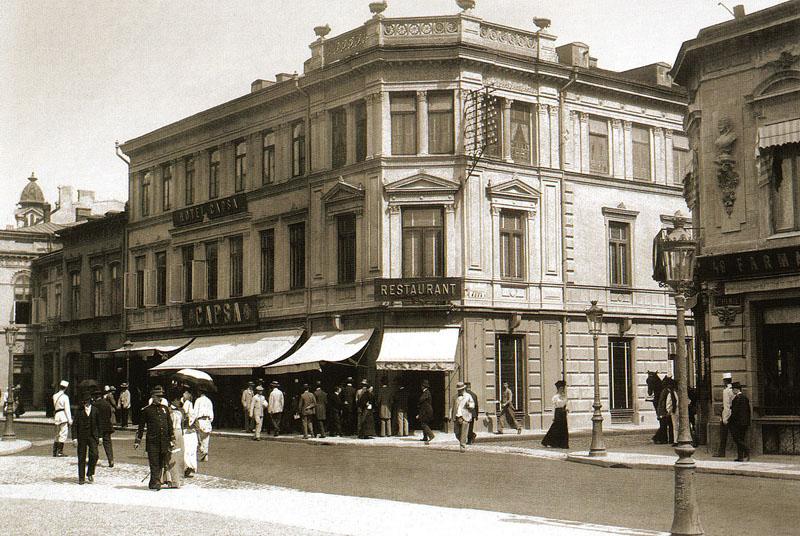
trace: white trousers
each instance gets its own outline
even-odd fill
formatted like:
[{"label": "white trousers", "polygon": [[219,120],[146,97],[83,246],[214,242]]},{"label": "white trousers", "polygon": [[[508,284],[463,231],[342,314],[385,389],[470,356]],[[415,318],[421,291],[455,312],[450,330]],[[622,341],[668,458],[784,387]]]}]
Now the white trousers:
[{"label": "white trousers", "polygon": [[207,432],[199,431],[197,432],[199,445],[198,453],[201,460],[208,455],[209,451],[209,446],[210,442],[211,432],[209,431]]},{"label": "white trousers", "polygon": [[186,467],[191,469],[196,472],[197,470],[197,461],[198,439],[197,433],[194,431],[186,431],[183,436],[184,444],[184,463]]},{"label": "white trousers", "polygon": [[64,423],[59,423],[55,424],[55,442],[66,443],[68,439],[69,426],[67,422],[62,422]]}]

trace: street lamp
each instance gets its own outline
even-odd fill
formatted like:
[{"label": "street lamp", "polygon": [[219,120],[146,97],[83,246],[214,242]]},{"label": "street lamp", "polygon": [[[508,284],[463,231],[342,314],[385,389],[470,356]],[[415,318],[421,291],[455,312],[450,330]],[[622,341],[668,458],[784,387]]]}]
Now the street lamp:
[{"label": "street lamp", "polygon": [[588,323],[589,331],[592,335],[593,339],[594,373],[594,394],[592,422],[592,435],[591,444],[589,452],[589,457],[601,457],[606,455],[606,451],[604,443],[602,427],[603,419],[601,411],[601,405],[599,381],[599,360],[598,337],[602,330],[603,309],[597,306],[597,300],[592,300],[590,308],[585,311]]},{"label": "street lamp", "polygon": [[653,277],[663,286],[669,287],[673,291],[677,314],[676,333],[677,337],[675,367],[678,384],[679,422],[677,444],[675,451],[679,458],[675,464],[674,514],[671,531],[672,535],[700,535],[704,534],[699,517],[699,511],[694,484],[695,461],[692,456],[695,451],[690,433],[688,411],[688,360],[685,341],[685,312],[686,292],[691,288],[694,274],[694,259],[696,248],[696,242],[690,232],[684,227],[685,222],[681,214],[676,214],[674,229],[660,231],[655,240],[654,273]]},{"label": "street lamp", "polygon": [[126,383],[130,383],[130,377],[129,379],[130,371],[130,355],[133,344],[128,338],[123,344],[123,348],[125,348],[126,364]]},{"label": "street lamp", "polygon": [[8,348],[8,389],[6,395],[6,402],[4,410],[5,418],[5,425],[2,440],[7,441],[12,441],[17,439],[13,429],[14,407],[14,393],[13,388],[14,384],[13,377],[13,348],[15,344],[17,335],[19,328],[13,325],[10,325],[5,328],[5,341]]}]

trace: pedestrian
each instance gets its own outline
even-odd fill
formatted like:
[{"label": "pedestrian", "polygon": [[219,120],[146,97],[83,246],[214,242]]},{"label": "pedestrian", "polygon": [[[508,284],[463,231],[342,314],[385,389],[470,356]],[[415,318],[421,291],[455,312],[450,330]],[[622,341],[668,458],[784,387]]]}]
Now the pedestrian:
[{"label": "pedestrian", "polygon": [[417,419],[419,421],[423,431],[423,437],[421,440],[428,444],[435,436],[429,425],[433,418],[432,398],[431,396],[429,382],[426,378],[421,381],[422,392],[418,400]]},{"label": "pedestrian", "polygon": [[185,478],[191,478],[197,470],[198,434],[197,433],[193,399],[192,395],[188,388],[184,386],[182,400],[182,406],[186,421],[183,438],[184,444],[184,463],[185,467],[184,474]]},{"label": "pedestrian", "polygon": [[363,438],[363,425],[364,421],[363,416],[364,411],[360,402],[363,394],[367,391],[368,383],[367,379],[362,379],[359,388],[355,394],[355,416],[356,434],[358,438]]},{"label": "pedestrian", "polygon": [[457,390],[457,397],[452,408],[455,435],[459,441],[460,452],[465,452],[467,443],[469,438],[469,424],[473,419],[474,400],[466,391],[466,385],[462,382],[458,382],[456,386]]},{"label": "pedestrian", "polygon": [[249,381],[243,390],[241,396],[241,401],[243,417],[243,432],[249,433],[253,431],[253,419],[251,416],[250,411],[253,395],[254,397],[254,382]]},{"label": "pedestrian", "polygon": [[513,395],[508,382],[503,382],[503,389],[501,399],[501,411],[498,420],[498,430],[494,433],[499,434],[503,434],[503,419],[511,427],[516,429],[518,434],[521,434],[522,429],[516,420],[515,409],[513,402]]},{"label": "pedestrian", "polygon": [[671,377],[666,376],[663,381],[663,385],[657,408],[657,413],[659,420],[663,422],[665,430],[664,439],[666,443],[674,445],[677,438],[677,420],[678,400],[674,381]]},{"label": "pedestrian", "polygon": [[316,411],[315,413],[316,400],[313,393],[310,392],[308,384],[303,384],[303,390],[298,403],[298,410],[302,420],[303,438],[307,439],[310,433],[312,439],[314,436],[314,430],[313,421]]},{"label": "pedestrian", "polygon": [[467,444],[473,444],[476,438],[476,434],[474,432],[474,426],[478,418],[479,411],[478,398],[476,393],[471,390],[471,382],[467,381],[465,384],[466,388],[466,392],[473,400],[472,414],[472,418],[469,422],[468,431],[468,439]]},{"label": "pedestrian", "polygon": [[130,409],[131,407],[131,395],[126,382],[120,383],[120,393],[117,402],[117,406],[119,413],[119,422],[122,429],[127,428]]},{"label": "pedestrian", "polygon": [[393,403],[397,429],[397,436],[406,437],[409,435],[409,429],[408,412],[409,400],[408,391],[403,383],[399,383],[397,390],[393,399]]},{"label": "pedestrian", "polygon": [[[94,482],[95,469],[98,458],[98,442],[101,441],[100,420],[99,412],[92,402],[93,393],[89,391],[82,396],[83,405],[76,413],[72,431],[73,441],[77,448],[78,466],[78,484],[83,485],[87,479],[90,483]],[[87,454],[88,456],[88,468],[87,465]]]},{"label": "pedestrian", "polygon": [[268,405],[267,401],[263,395],[263,386],[260,385],[255,388],[255,393],[251,399],[248,411],[249,416],[253,423],[254,433],[253,441],[261,441],[261,434],[263,423],[265,410]]},{"label": "pedestrian", "polygon": [[100,433],[104,450],[107,457],[108,467],[114,467],[114,458],[112,440],[111,436],[114,431],[112,417],[114,412],[113,407],[105,395],[98,390],[95,394],[93,404],[97,410],[99,417]]},{"label": "pedestrian", "polygon": [[134,449],[138,449],[146,428],[147,433],[145,449],[147,453],[150,470],[150,478],[148,486],[151,490],[160,490],[162,484],[161,479],[163,471],[169,460],[170,451],[174,448],[175,437],[169,409],[163,405],[162,400],[164,393],[162,386],[155,386],[151,391],[151,398],[152,402],[141,411],[139,424],[134,443]]},{"label": "pedestrian", "polygon": [[338,384],[329,396],[328,401],[329,431],[331,436],[341,436],[342,434],[341,418],[342,414],[342,399],[341,395],[342,391],[342,387]]},{"label": "pedestrian", "polygon": [[746,434],[751,422],[751,411],[749,399],[744,395],[740,382],[733,382],[732,385],[733,398],[731,402],[731,413],[729,417],[727,425],[736,444],[737,448],[737,457],[734,461],[741,462],[750,461],[750,454],[746,439]]},{"label": "pedestrian", "polygon": [[360,415],[359,430],[360,432],[359,439],[372,439],[375,434],[375,426],[374,413],[375,401],[374,388],[367,382],[357,402],[359,407]]},{"label": "pedestrian", "polygon": [[104,397],[107,401],[112,409],[111,414],[111,420],[112,426],[116,424],[116,412],[115,410],[117,406],[116,394],[116,390],[115,386],[111,385],[105,387],[105,392]]},{"label": "pedestrian", "polygon": [[320,437],[325,438],[326,436],[326,429],[325,425],[327,417],[327,406],[328,396],[326,392],[322,389],[321,382],[317,380],[314,395],[316,401],[315,410],[315,414],[318,431]]},{"label": "pedestrian", "polygon": [[384,376],[381,381],[381,387],[377,399],[376,405],[378,409],[378,417],[380,422],[379,435],[381,437],[387,437],[392,435],[391,423],[392,413],[392,394],[389,387],[387,378]]},{"label": "pedestrian", "polygon": [[694,386],[687,389],[687,394],[689,402],[688,407],[690,434],[692,438],[692,445],[697,448],[698,444],[698,437],[696,427],[697,399],[697,390]]},{"label": "pedestrian", "polygon": [[347,435],[353,435],[355,427],[353,417],[356,411],[355,397],[356,391],[353,385],[353,377],[347,377],[345,384],[342,390],[342,417],[344,432]]},{"label": "pedestrian", "polygon": [[273,427],[273,434],[276,438],[279,434],[281,429],[281,420],[284,409],[284,393],[280,390],[278,381],[272,381],[271,384],[272,389],[269,396],[268,403],[268,411]]},{"label": "pedestrian", "polygon": [[194,404],[194,408],[196,427],[198,434],[198,453],[199,461],[208,461],[209,457],[210,436],[213,428],[212,425],[214,418],[213,402],[206,396],[205,388],[198,388],[199,394]]},{"label": "pedestrian", "polygon": [[569,449],[569,438],[567,414],[568,412],[568,397],[566,393],[566,382],[563,380],[559,380],[554,384],[558,392],[552,397],[552,401],[554,408],[554,418],[548,431],[542,441],[542,444],[546,447]]},{"label": "pedestrian", "polygon": [[22,416],[26,412],[23,400],[21,395],[22,387],[19,383],[13,387],[12,398],[14,415],[18,418]]},{"label": "pedestrian", "polygon": [[69,397],[66,393],[69,384],[66,380],[62,380],[59,385],[59,389],[52,397],[54,409],[54,414],[55,436],[53,447],[53,457],[64,457],[63,451],[64,445],[68,437],[69,426],[72,426],[73,422]]},{"label": "pedestrian", "polygon": [[183,408],[183,401],[182,394],[180,389],[176,389],[172,396],[172,400],[169,407],[170,417],[174,438],[173,448],[171,448],[164,472],[164,476],[162,480],[167,487],[174,488],[178,488],[182,487],[184,476],[185,478],[184,433],[188,424],[188,420]]},{"label": "pedestrian", "polygon": [[719,437],[719,445],[715,457],[725,457],[727,448],[728,424],[731,413],[731,406],[733,397],[732,380],[732,374],[726,371],[723,376],[722,409]]}]

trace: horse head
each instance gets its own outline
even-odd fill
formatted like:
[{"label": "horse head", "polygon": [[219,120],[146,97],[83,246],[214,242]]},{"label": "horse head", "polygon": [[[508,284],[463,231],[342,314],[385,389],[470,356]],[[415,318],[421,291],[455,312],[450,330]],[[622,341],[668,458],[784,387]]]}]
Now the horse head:
[{"label": "horse head", "polygon": [[649,371],[648,369],[646,382],[648,391],[647,390],[648,397],[656,395],[661,390],[662,382],[661,378],[658,375],[657,371]]}]

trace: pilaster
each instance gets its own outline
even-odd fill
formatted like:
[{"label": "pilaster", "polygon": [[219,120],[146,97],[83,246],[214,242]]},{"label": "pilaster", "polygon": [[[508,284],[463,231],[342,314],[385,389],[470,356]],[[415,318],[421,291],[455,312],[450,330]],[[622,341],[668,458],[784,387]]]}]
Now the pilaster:
[{"label": "pilaster", "polygon": [[427,95],[426,91],[416,91],[417,115],[417,151],[419,155],[426,155],[429,153],[428,138],[428,110]]}]

